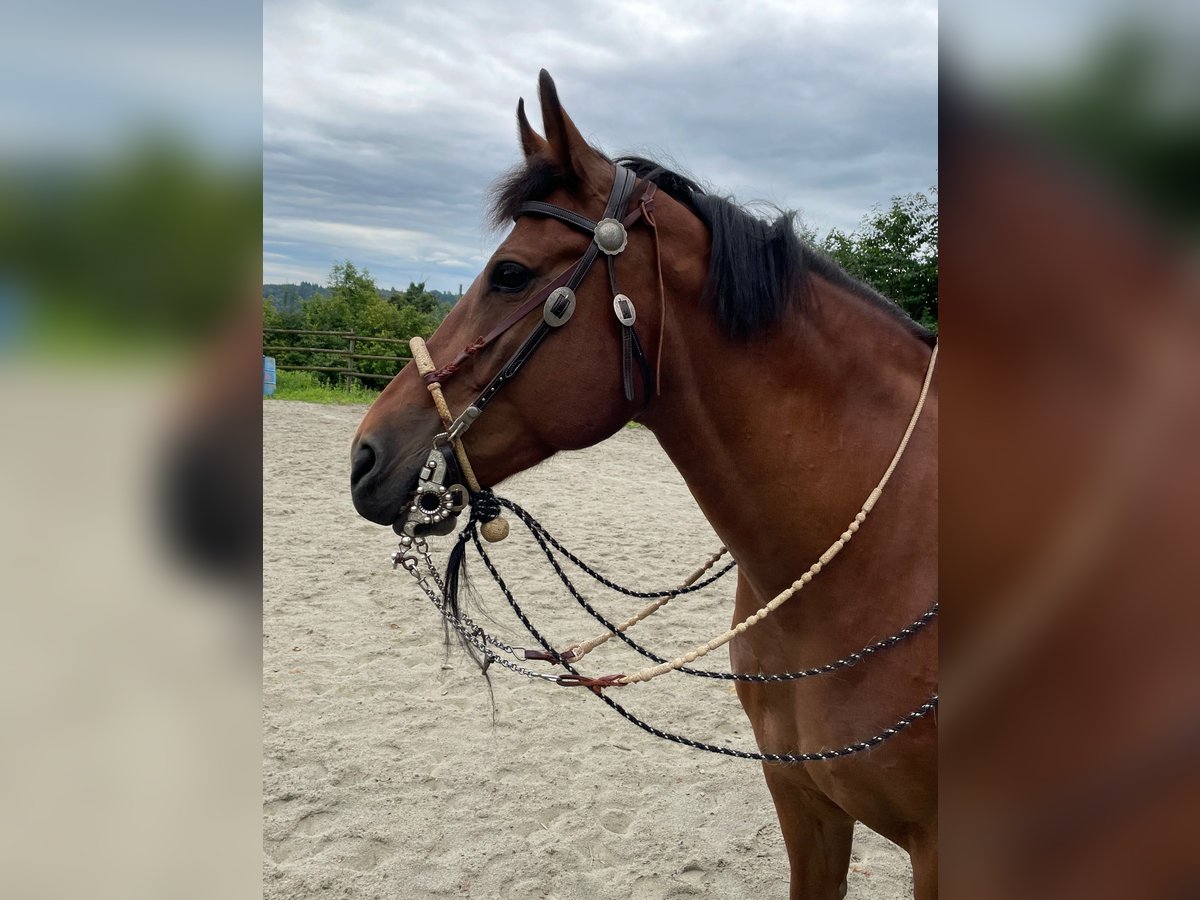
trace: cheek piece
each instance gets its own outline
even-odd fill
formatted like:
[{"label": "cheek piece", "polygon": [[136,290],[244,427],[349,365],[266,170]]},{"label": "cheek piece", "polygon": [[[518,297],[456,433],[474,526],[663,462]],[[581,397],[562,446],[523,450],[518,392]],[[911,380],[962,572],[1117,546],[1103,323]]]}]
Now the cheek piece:
[{"label": "cheek piece", "polygon": [[[409,342],[413,357],[446,430],[435,437],[434,444],[419,477],[417,490],[402,530],[407,537],[413,537],[417,526],[435,524],[471,504],[484,523],[480,533],[492,543],[506,537],[509,529],[491,495],[481,487],[468,458],[461,438],[504,384],[514,378],[545,338],[570,320],[576,307],[576,291],[601,254],[605,254],[614,315],[621,333],[622,389],[627,402],[636,398],[634,363],[641,372],[645,405],[656,390],[661,376],[662,331],[665,324],[665,301],[657,227],[653,214],[656,185],[648,179],[634,209],[618,219],[626,211],[637,185],[637,177],[618,164],[604,216],[596,222],[568,209],[536,200],[520,205],[517,215],[534,215],[554,218],[591,235],[593,240],[580,258],[509,315],[486,336],[480,336],[443,367],[437,368],[422,338],[415,337]],[[660,327],[656,367],[653,373],[636,330],[636,311],[632,299],[619,290],[615,258],[628,247],[628,229],[641,220],[645,221],[654,235],[660,306]],[[442,391],[442,384],[538,306],[542,307],[542,318],[522,344],[471,404],[457,418],[452,415]],[[450,446],[466,485],[446,484],[449,469],[443,448]]]}]

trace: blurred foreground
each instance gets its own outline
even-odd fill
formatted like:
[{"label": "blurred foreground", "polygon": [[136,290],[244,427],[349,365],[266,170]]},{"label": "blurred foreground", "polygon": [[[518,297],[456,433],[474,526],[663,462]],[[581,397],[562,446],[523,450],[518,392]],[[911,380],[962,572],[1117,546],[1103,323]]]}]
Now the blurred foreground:
[{"label": "blurred foreground", "polygon": [[259,449],[260,7],[235,2],[195,7],[51,2],[7,5],[0,40],[0,349],[0,599],[0,720],[0,897],[129,898],[257,896],[259,879]]},{"label": "blurred foreground", "polygon": [[1200,892],[1200,845],[1193,818],[1200,792],[1200,672],[1194,641],[1200,622],[1200,275],[1196,241],[1200,233],[1200,100],[1194,53],[1179,54],[1186,22],[1137,18],[1106,26],[1052,9],[1006,19],[992,37],[1060,31],[1054,59],[1012,47],[1013,69],[951,68],[988,45],[965,12],[943,23],[951,65],[943,66],[941,114],[943,417],[941,440],[942,741],[943,883],[948,897],[1185,897]]}]

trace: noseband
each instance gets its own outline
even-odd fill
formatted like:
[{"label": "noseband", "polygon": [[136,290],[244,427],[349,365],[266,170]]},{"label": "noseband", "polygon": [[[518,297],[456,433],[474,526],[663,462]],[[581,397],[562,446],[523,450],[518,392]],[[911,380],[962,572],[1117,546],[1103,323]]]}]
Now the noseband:
[{"label": "noseband", "polygon": [[[624,397],[631,402],[635,399],[634,362],[641,371],[646,403],[657,383],[635,328],[636,312],[633,301],[619,290],[616,271],[616,257],[627,248],[629,228],[643,219],[654,232],[661,307],[664,300],[656,225],[653,214],[656,185],[648,180],[634,210],[625,213],[638,183],[635,174],[617,164],[613,184],[602,219],[595,221],[573,211],[537,200],[521,204],[515,217],[533,215],[554,218],[593,237],[582,256],[503,320],[488,335],[477,338],[444,367],[436,368],[422,338],[413,338],[410,344],[414,359],[447,430],[435,436],[434,445],[420,474],[418,486],[402,529],[411,542],[416,526],[437,524],[460,510],[482,492],[462,444],[462,437],[503,385],[515,377],[548,335],[569,322],[576,305],[576,291],[602,253],[606,256],[613,310],[622,334],[621,366]],[[457,418],[452,417],[440,387],[477,355],[540,305],[543,318],[478,396]],[[485,503],[483,534],[490,541],[502,540],[509,530],[494,504]],[[451,458],[443,449],[450,446],[467,487],[453,483]]]}]

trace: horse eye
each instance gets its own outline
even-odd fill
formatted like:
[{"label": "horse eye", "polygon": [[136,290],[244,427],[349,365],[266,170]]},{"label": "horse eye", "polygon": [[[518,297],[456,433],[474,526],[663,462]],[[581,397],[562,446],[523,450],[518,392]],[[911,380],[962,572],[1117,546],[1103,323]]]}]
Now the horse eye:
[{"label": "horse eye", "polygon": [[503,292],[517,292],[525,288],[533,278],[533,273],[522,265],[512,262],[501,262],[493,270],[491,278],[492,289]]}]

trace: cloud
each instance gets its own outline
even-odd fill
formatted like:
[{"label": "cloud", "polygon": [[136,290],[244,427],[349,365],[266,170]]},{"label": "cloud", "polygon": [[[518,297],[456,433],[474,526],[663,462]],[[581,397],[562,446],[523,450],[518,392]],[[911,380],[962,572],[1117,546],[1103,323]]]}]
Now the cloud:
[{"label": "cloud", "polygon": [[554,76],[564,103],[583,132],[610,153],[637,152],[669,160],[724,193],[798,209],[817,229],[852,228],[873,205],[936,183],[937,11],[932,2],[698,4],[690,2],[527,2],[518,7],[470,0],[452,4],[321,3],[267,3],[264,10],[264,180],[266,280],[301,271],[311,280],[323,280],[333,262],[346,256],[368,267],[385,286],[425,279],[433,288],[454,289],[473,278],[497,240],[482,228],[483,192],[497,175],[518,161],[514,112],[519,95],[536,102],[536,72],[544,65]]}]

